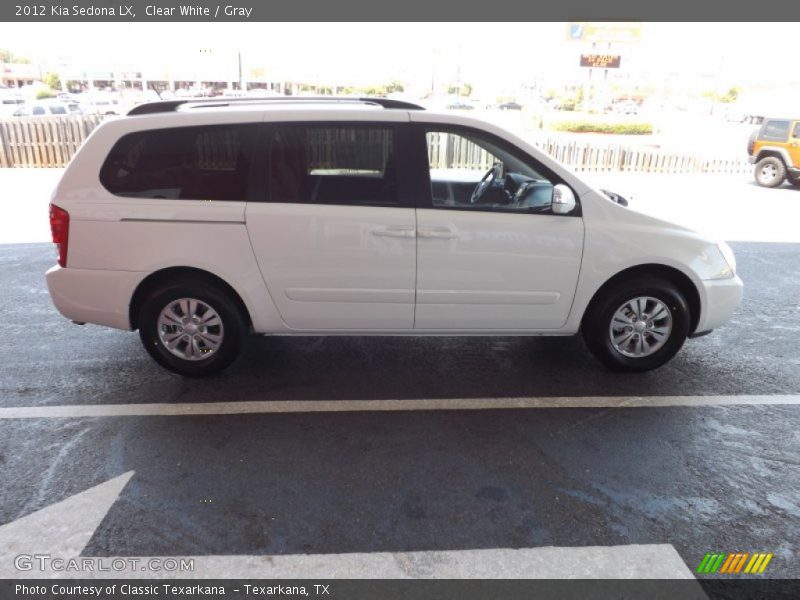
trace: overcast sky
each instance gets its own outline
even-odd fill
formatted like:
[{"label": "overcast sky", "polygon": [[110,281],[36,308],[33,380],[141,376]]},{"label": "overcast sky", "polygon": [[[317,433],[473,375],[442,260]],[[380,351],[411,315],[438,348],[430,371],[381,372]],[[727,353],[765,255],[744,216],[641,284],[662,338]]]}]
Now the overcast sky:
[{"label": "overcast sky", "polygon": [[[375,23],[36,23],[12,24],[0,22],[0,46],[18,54],[51,62],[61,59],[85,63],[86,68],[182,66],[197,63],[201,48],[211,49],[201,60],[232,64],[238,51],[242,53],[244,66],[264,66],[279,78],[298,80],[327,78],[330,82],[353,84],[378,83],[396,79],[407,81],[429,81],[434,66],[440,77],[453,78],[460,68],[461,80],[477,83],[501,78],[519,80],[534,76],[551,77],[576,67],[579,54],[588,46],[568,40],[566,23],[437,23],[433,24]],[[800,71],[789,66],[797,53],[797,23],[644,23],[640,44],[620,44],[613,50],[623,55],[623,68],[650,71],[654,73],[680,73],[690,78],[702,75],[718,77],[720,81],[742,84],[800,80]],[[763,40],[769,40],[769,61],[762,52],[753,51],[757,47],[764,49]]]}]

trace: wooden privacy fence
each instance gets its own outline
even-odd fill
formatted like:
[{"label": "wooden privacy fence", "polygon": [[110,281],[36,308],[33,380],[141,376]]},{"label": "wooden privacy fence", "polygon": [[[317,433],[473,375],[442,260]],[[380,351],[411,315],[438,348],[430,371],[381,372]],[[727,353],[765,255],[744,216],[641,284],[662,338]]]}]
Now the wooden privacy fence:
[{"label": "wooden privacy fence", "polygon": [[[745,158],[718,158],[686,153],[669,152],[653,147],[604,142],[595,137],[588,139],[568,139],[539,136],[533,138],[534,145],[575,171],[612,171],[675,174],[703,173],[726,174],[749,174],[752,168]],[[0,121],[0,167],[64,167],[80,145],[104,117],[92,115],[63,117],[33,118],[16,118]],[[432,168],[489,170],[495,159],[489,152],[464,137],[452,134],[430,133],[428,137],[429,158]],[[370,149],[384,154],[387,141],[384,131],[377,131],[381,136],[368,140]],[[336,140],[326,138],[310,140],[321,145],[316,151],[324,153],[327,144]]]},{"label": "wooden privacy fence", "polygon": [[543,138],[533,140],[536,146],[560,162],[577,171],[612,171],[675,174],[705,173],[720,174],[750,174],[752,167],[746,158],[718,158],[669,152],[657,148],[647,147],[624,146],[620,144],[599,144],[588,141],[570,141]]},{"label": "wooden privacy fence", "polygon": [[64,167],[83,142],[104,117],[99,115],[81,115],[82,116],[34,118],[16,118],[0,121],[0,167]]},{"label": "wooden privacy fence", "polygon": [[[563,164],[576,171],[620,171],[673,174],[705,173],[724,174],[749,174],[752,168],[746,158],[714,158],[664,151],[658,148],[643,146],[628,146],[618,143],[603,142],[595,138],[584,140],[569,140],[544,137],[537,137],[532,140],[534,145]],[[488,170],[496,159],[482,147],[466,138],[455,134],[433,132],[428,134],[429,161],[432,169],[461,169]]]}]

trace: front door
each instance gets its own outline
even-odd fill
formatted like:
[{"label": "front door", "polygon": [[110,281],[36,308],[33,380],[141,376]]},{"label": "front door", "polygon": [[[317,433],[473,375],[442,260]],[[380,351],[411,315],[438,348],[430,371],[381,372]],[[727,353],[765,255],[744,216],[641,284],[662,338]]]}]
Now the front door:
[{"label": "front door", "polygon": [[795,121],[792,127],[788,150],[793,164],[788,166],[800,169],[800,121]]},{"label": "front door", "polygon": [[395,123],[292,124],[269,126],[265,134],[269,158],[265,165],[269,202],[248,202],[246,213],[247,228],[261,272],[273,301],[288,327],[299,330],[403,330],[413,328],[416,259],[415,210],[401,200],[397,154],[400,125]]},{"label": "front door", "polygon": [[555,216],[550,208],[555,177],[526,154],[485,133],[470,129],[441,127],[420,124],[417,148],[426,148],[431,193],[417,213],[418,263],[415,328],[429,330],[470,330],[485,332],[558,329],[566,323],[576,289],[583,248],[583,221],[578,215]]}]

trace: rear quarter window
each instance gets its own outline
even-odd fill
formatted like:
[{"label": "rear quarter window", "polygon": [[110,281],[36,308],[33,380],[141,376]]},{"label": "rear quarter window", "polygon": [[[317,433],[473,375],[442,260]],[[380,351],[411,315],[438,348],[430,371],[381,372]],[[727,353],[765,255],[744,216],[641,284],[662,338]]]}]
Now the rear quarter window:
[{"label": "rear quarter window", "polygon": [[787,120],[771,120],[766,122],[758,139],[773,141],[787,141],[791,124],[791,121]]},{"label": "rear quarter window", "polygon": [[112,194],[125,197],[209,200],[245,200],[250,169],[252,142],[256,128],[255,124],[237,124],[194,127],[170,128],[137,132],[123,136],[114,146],[103,164],[100,174],[100,182]]}]

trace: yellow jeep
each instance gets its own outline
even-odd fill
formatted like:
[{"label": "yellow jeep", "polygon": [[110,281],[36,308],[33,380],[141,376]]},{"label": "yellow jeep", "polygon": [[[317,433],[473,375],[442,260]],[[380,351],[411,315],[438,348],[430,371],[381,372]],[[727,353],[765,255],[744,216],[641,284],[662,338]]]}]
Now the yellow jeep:
[{"label": "yellow jeep", "polygon": [[779,187],[787,178],[792,186],[800,187],[800,119],[784,119],[766,118],[759,129],[752,134],[748,143],[748,150],[750,163],[755,165],[755,179],[758,184],[765,187]]}]

